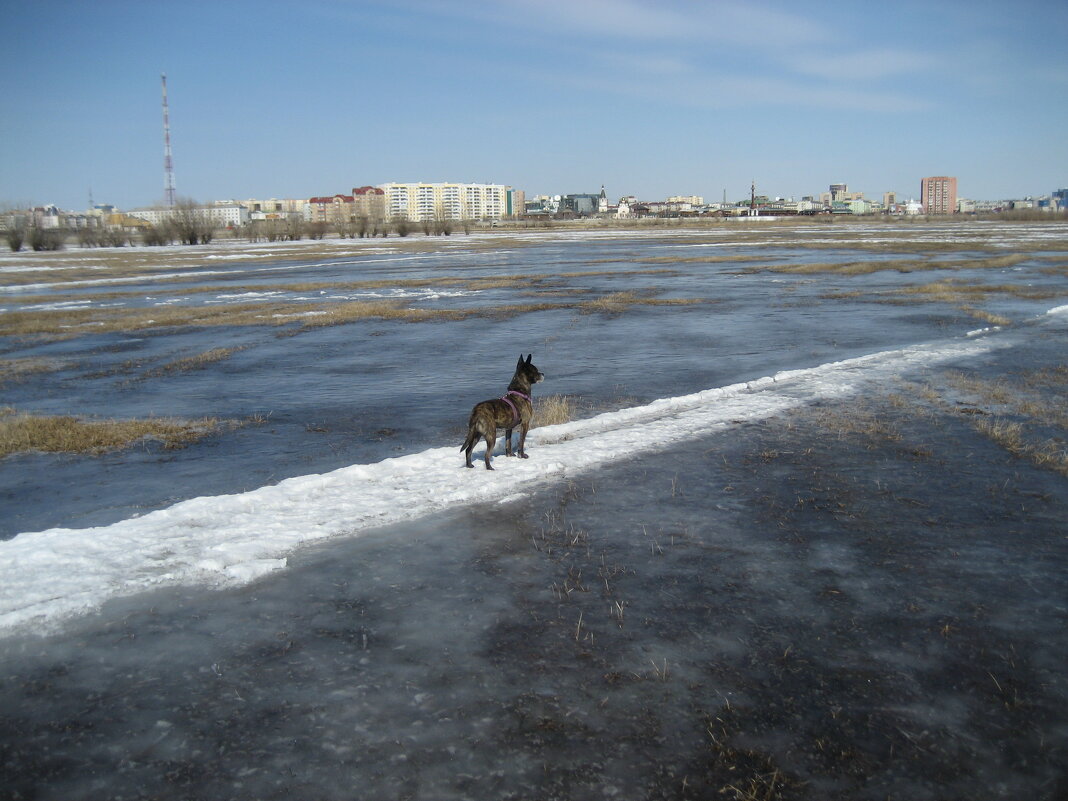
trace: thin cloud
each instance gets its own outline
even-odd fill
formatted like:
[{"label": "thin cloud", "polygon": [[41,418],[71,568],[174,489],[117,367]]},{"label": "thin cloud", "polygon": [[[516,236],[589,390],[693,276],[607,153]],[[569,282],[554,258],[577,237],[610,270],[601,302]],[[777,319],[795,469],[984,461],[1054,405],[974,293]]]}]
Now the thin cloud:
[{"label": "thin cloud", "polygon": [[679,75],[666,82],[658,75],[631,76],[621,81],[618,75],[604,76],[559,74],[555,80],[586,90],[630,96],[646,101],[696,108],[733,109],[752,107],[810,108],[859,111],[886,114],[914,113],[930,109],[931,102],[896,91],[820,85],[816,86],[801,81],[772,77],[750,77],[734,75],[704,74]]},{"label": "thin cloud", "polygon": [[813,53],[807,57],[793,60],[789,63],[791,69],[800,73],[817,77],[848,82],[874,81],[943,68],[940,60],[929,54],[895,48],[880,48],[839,54]]},{"label": "thin cloud", "polygon": [[737,45],[757,50],[813,44],[830,41],[832,32],[802,16],[752,4],[666,0],[655,3],[621,0],[473,0],[461,4],[439,0],[407,0],[409,7],[441,16],[510,27],[517,30],[548,32],[560,37],[595,37],[602,40],[616,38],[630,43],[664,41]]},{"label": "thin cloud", "polygon": [[[864,84],[932,68],[933,59],[909,50],[891,47],[858,49],[842,53],[843,34],[804,16],[755,4],[672,2],[651,3],[634,0],[480,0],[459,4],[424,0],[410,0],[424,11],[522,32],[532,48],[550,52],[566,51],[571,69],[557,71],[560,84],[693,106],[736,107],[759,105],[785,105],[900,113],[928,108],[926,100],[905,94],[899,86],[892,90]],[[653,79],[670,78],[668,87]]]}]

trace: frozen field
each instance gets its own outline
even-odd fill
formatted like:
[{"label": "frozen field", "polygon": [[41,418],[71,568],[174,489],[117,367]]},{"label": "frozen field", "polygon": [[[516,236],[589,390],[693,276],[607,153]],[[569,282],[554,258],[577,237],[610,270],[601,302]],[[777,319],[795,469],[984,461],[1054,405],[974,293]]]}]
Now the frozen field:
[{"label": "frozen field", "polygon": [[[44,798],[1063,798],[1068,758],[1068,538],[1068,420],[1068,240],[1063,226],[977,223],[484,234],[441,241],[338,242],[0,256],[0,326],[29,318],[46,329],[31,335],[5,328],[0,404],[28,414],[213,417],[240,423],[177,451],[152,443],[95,456],[17,454],[0,461],[0,769],[13,797]],[[495,458],[496,471],[464,470],[458,448],[471,404],[503,392],[519,352],[530,353],[548,379],[535,393],[571,396],[581,419],[531,433],[528,461]],[[319,326],[306,321],[383,299],[392,312]],[[225,356],[193,366],[190,357],[215,349]]]}]

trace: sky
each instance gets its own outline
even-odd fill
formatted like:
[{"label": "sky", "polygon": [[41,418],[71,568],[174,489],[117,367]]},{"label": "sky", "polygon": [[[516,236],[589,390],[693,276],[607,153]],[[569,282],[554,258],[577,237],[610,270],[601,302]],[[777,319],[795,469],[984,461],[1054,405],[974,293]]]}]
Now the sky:
[{"label": "sky", "polygon": [[82,210],[92,201],[130,208],[162,202],[164,191],[161,73],[167,73],[176,193],[198,201],[327,195],[391,181],[448,181],[507,184],[533,195],[607,191],[612,200],[631,194],[645,201],[695,193],[710,201],[747,198],[752,181],[761,195],[801,198],[842,182],[876,200],[891,189],[904,198],[917,196],[924,175],[956,175],[961,197],[990,200],[1047,194],[1068,184],[1068,4],[1062,0],[899,0],[892,2],[649,0],[231,0],[95,0],[3,1],[4,46],[0,51],[0,206],[53,205]]}]

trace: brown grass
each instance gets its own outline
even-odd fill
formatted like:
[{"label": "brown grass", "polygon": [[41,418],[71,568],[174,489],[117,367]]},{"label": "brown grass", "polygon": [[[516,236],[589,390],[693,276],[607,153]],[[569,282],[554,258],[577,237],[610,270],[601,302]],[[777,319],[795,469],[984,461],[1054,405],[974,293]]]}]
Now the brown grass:
[{"label": "brown grass", "polygon": [[[156,279],[146,273],[146,280],[152,280],[156,286],[164,284],[183,295],[220,293],[281,292],[286,293],[337,292],[388,289],[412,289],[442,287],[459,287],[474,291],[497,289],[526,289],[556,284],[565,279],[592,277],[630,277],[636,275],[679,275],[679,271],[663,268],[610,270],[553,273],[488,275],[480,277],[445,275],[430,278],[408,279],[394,278],[356,281],[304,282],[235,285],[224,283],[233,277],[228,275],[212,276],[195,275]],[[13,294],[3,299],[5,303],[27,305],[91,299],[95,301],[144,298],[145,289],[86,293],[67,291],[80,289],[77,284],[69,284],[57,288],[51,294]],[[195,280],[195,285],[178,287],[173,285]]]},{"label": "brown grass", "polygon": [[669,256],[656,256],[652,257],[642,256],[635,257],[645,263],[660,264],[707,264],[730,263],[743,263],[766,260],[765,256],[749,255],[720,255],[691,255]]},{"label": "brown grass", "polygon": [[193,356],[181,358],[165,364],[148,372],[145,377],[153,377],[167,374],[187,372],[203,368],[211,364],[227,359],[235,353],[245,349],[242,347],[235,347],[231,348],[215,348]]},{"label": "brown grass", "polygon": [[900,432],[876,411],[868,408],[856,407],[846,411],[842,409],[828,409],[818,413],[817,422],[822,429],[840,439],[854,435],[876,440],[896,442],[902,439]]},{"label": "brown grass", "polygon": [[661,299],[644,296],[632,291],[622,291],[609,294],[593,300],[578,303],[577,308],[584,313],[600,313],[612,315],[623,313],[633,306],[638,305],[658,306],[691,305],[704,302],[698,299]]},{"label": "brown grass", "polygon": [[962,311],[977,319],[995,326],[999,326],[1006,327],[1012,325],[1012,320],[1004,316],[989,312],[966,305],[960,307]]},{"label": "brown grass", "polygon": [[298,323],[305,329],[342,324],[370,318],[414,322],[453,321],[477,316],[502,319],[533,312],[560,309],[574,309],[585,312],[619,313],[634,305],[688,305],[705,302],[699,299],[658,299],[620,291],[594,301],[578,302],[550,301],[508,304],[464,309],[430,309],[405,306],[403,300],[242,303],[144,308],[122,308],[55,310],[28,312],[10,312],[0,316],[0,336],[46,337],[61,339],[96,333],[194,326],[219,326],[282,325]]},{"label": "brown grass", "polygon": [[[939,270],[998,269],[1013,266],[1029,259],[1026,255],[1016,253],[977,259],[951,260],[938,260],[932,257],[913,259],[867,260],[839,262],[816,262],[797,264],[764,265],[747,268],[742,273],[771,272],[787,274],[833,274],[850,276],[865,275],[883,271],[895,271],[901,273]],[[851,249],[859,249],[858,243],[851,243],[847,246]]]},{"label": "brown grass", "polygon": [[563,395],[553,395],[534,399],[534,411],[531,428],[554,425],[569,422],[573,419],[575,408],[574,400],[570,397]]},{"label": "brown grass", "polygon": [[0,359],[0,387],[6,383],[17,382],[24,380],[31,375],[39,373],[56,371],[68,367],[69,363],[54,359],[42,358],[19,358],[17,359]]},{"label": "brown grass", "polygon": [[166,449],[179,448],[213,433],[221,427],[220,421],[210,418],[188,421],[163,418],[150,418],[142,420],[87,420],[71,416],[41,416],[21,414],[13,409],[0,409],[0,458],[16,453],[34,451],[61,453],[99,453],[110,450],[126,448],[145,440],[160,441]]},{"label": "brown grass", "polygon": [[927,300],[955,303],[975,299],[983,299],[992,295],[1001,295],[1030,300],[1045,300],[1058,296],[1054,292],[1046,290],[1038,290],[1010,284],[999,284],[967,283],[949,280],[941,280],[902,289],[896,292],[905,296],[922,296]]},{"label": "brown grass", "polygon": [[609,294],[590,301],[585,301],[579,304],[580,308],[585,312],[592,313],[619,314],[626,310],[631,306],[641,302],[641,298],[634,291],[622,291]]},{"label": "brown grass", "polygon": [[949,382],[968,399],[970,405],[964,405],[960,411],[967,411],[975,429],[1019,458],[1027,459],[1037,466],[1068,475],[1068,439],[1063,432],[1057,437],[1037,441],[1029,435],[1029,426],[1047,430],[1051,428],[1068,431],[1068,416],[1063,397],[1063,387],[1068,381],[1068,367],[1059,366],[1020,374],[1018,381],[1003,379],[993,381],[960,373],[949,373]]}]

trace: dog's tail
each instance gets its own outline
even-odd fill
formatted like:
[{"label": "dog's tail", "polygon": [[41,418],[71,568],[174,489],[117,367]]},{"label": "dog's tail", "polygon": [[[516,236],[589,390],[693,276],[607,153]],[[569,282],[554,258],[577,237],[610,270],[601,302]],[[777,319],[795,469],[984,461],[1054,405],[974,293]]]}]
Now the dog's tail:
[{"label": "dog's tail", "polygon": [[464,442],[460,447],[460,451],[464,451],[473,446],[478,437],[478,432],[473,429],[469,430],[467,437]]}]

